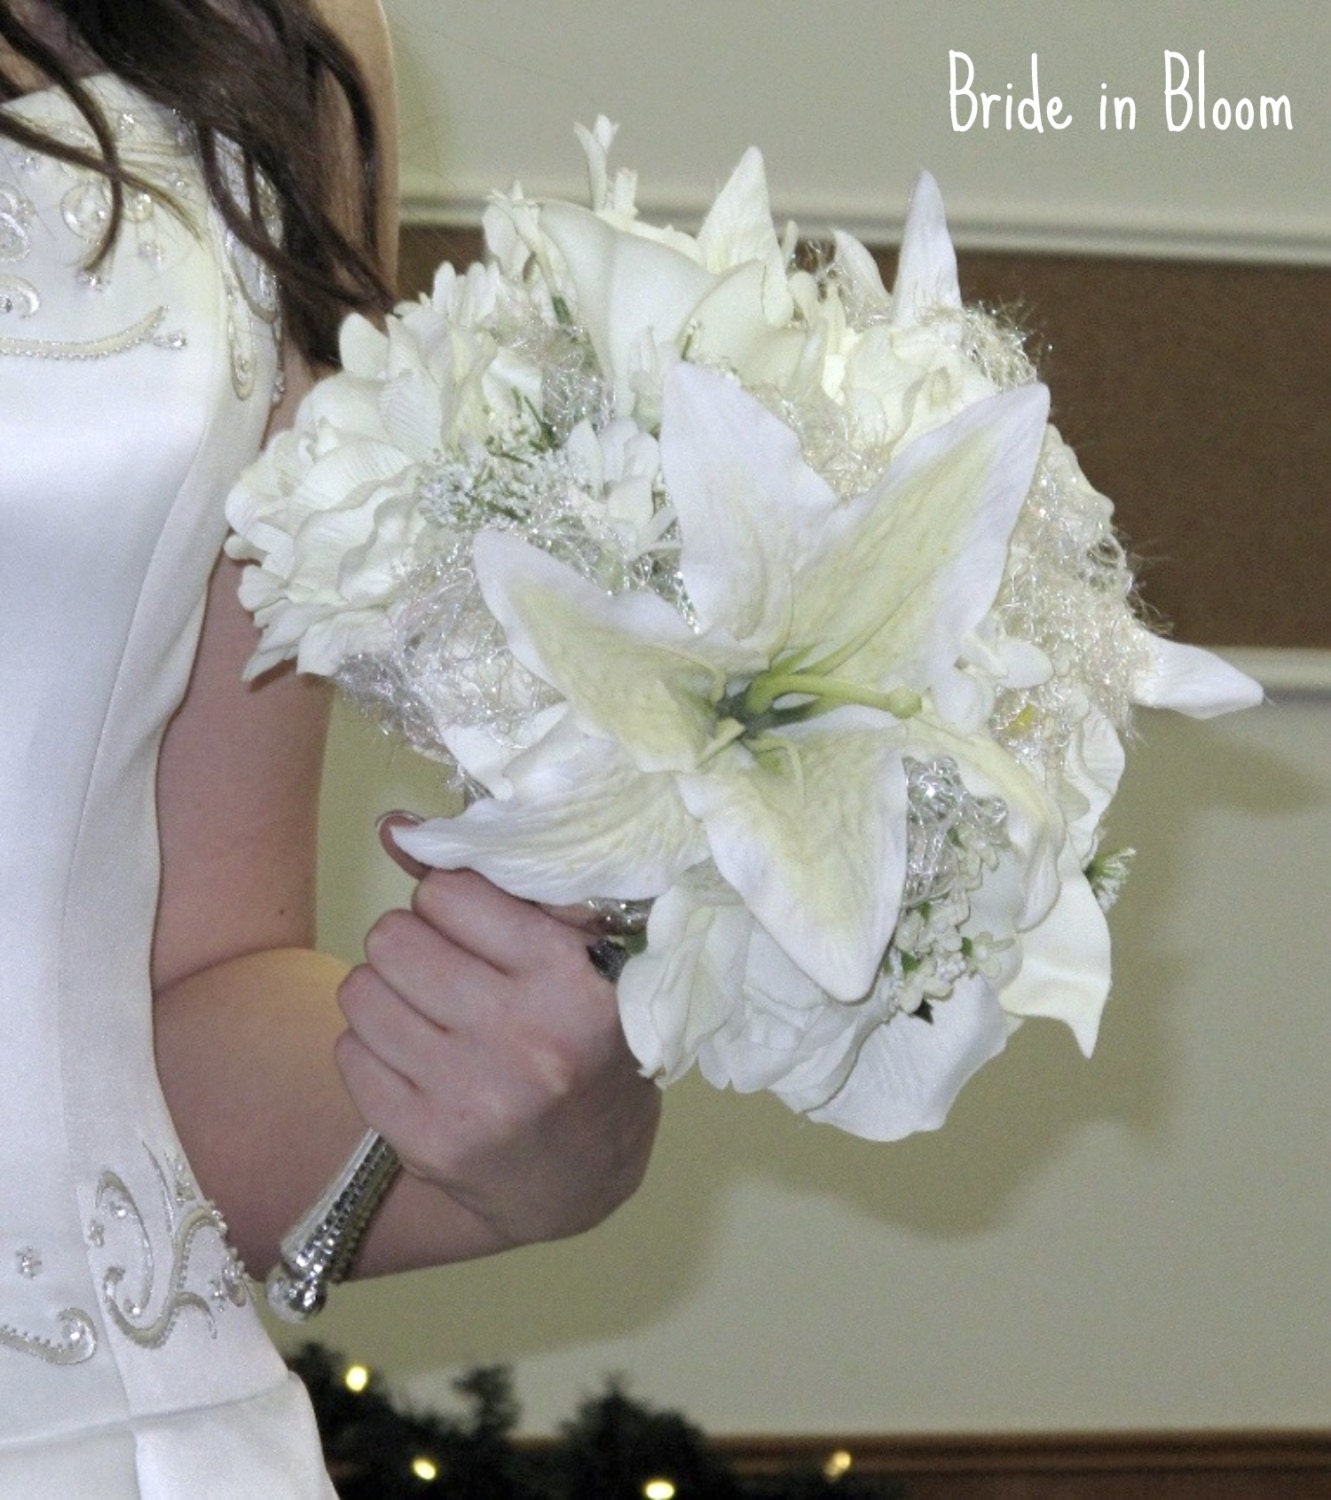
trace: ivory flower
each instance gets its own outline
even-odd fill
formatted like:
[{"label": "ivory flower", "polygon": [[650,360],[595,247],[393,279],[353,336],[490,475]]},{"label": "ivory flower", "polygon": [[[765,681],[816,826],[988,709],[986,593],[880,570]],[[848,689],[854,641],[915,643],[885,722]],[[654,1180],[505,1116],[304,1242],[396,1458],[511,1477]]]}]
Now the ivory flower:
[{"label": "ivory flower", "polygon": [[619,981],[624,1030],[645,1072],[667,1083],[695,1064],[717,1086],[769,1090],[809,1117],[882,1141],[940,1124],[958,1088],[1028,1016],[1061,1018],[1089,1053],[1109,988],[1108,906],[1126,862],[1101,853],[1102,821],[1124,766],[1123,736],[1136,703],[1206,716],[1258,702],[1259,687],[1206,651],[1160,639],[1136,618],[1132,577],[1111,513],[1046,417],[1047,399],[1015,333],[963,301],[939,191],[926,173],[915,184],[890,292],[865,246],[838,233],[832,263],[814,275],[797,263],[795,227],[773,225],[762,155],[746,151],[695,235],[640,218],[633,172],[609,167],[613,125],[578,131],[588,163],[589,206],[497,194],[484,216],[488,264],[438,271],[430,297],[399,307],[380,330],[355,317],[342,330],[343,370],[319,384],[229,498],[230,553],[247,561],[241,596],[264,630],[250,676],[293,655],[489,793],[460,816],[402,832],[401,843],[430,865],[472,865],[515,894],[560,904],[592,897],[653,898],[646,944]]}]

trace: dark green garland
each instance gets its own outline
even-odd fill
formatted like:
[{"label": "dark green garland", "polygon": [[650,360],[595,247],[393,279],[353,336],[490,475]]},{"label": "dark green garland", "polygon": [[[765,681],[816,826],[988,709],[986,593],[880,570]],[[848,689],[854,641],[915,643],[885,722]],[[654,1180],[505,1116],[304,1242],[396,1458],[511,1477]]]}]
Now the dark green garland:
[{"label": "dark green garland", "polygon": [[908,1500],[904,1488],[896,1481],[793,1471],[783,1476],[738,1476],[728,1462],[709,1450],[705,1434],[678,1414],[654,1410],[630,1398],[620,1384],[610,1381],[602,1394],[583,1402],[555,1442],[538,1446],[518,1444],[512,1436],[520,1414],[507,1368],[476,1368],[454,1384],[468,1407],[462,1415],[411,1412],[399,1407],[375,1375],[359,1392],[347,1387],[348,1363],[316,1343],[307,1343],[289,1362],[310,1390],[328,1467],[340,1500],[644,1500],[650,1479],[669,1479],[678,1500]]}]

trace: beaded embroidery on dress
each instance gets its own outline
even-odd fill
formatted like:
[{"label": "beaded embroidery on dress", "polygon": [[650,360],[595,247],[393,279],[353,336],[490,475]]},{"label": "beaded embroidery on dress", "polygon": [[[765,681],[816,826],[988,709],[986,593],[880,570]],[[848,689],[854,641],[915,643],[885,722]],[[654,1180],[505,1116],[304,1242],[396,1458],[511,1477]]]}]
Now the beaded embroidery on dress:
[{"label": "beaded embroidery on dress", "polygon": [[[160,737],[186,686],[202,614],[203,591],[226,529],[221,505],[234,474],[257,453],[278,379],[277,288],[209,207],[187,126],[113,77],[89,80],[128,165],[171,195],[179,214],[149,194],[131,193],[115,251],[94,273],[85,269],[110,207],[102,179],[0,138],[0,694],[0,1084],[0,1497],[329,1497],[308,1403],[265,1336],[218,1211],[203,1198],[183,1156],[155,1077],[148,967],[159,877],[154,785]],[[86,144],[87,126],[63,94],[51,89],[2,106],[50,132]]]},{"label": "beaded embroidery on dress", "polygon": [[[41,280],[23,275],[29,260],[39,261],[34,248],[50,233],[50,226],[39,213],[33,195],[54,203],[72,244],[79,249],[80,262],[94,254],[110,215],[111,193],[105,180],[94,172],[22,149],[11,155],[16,176],[0,185],[0,279],[0,314],[39,325],[44,296]],[[123,158],[147,179],[167,192],[184,196],[189,185],[185,170],[190,158],[189,132],[181,122],[173,122],[170,135],[145,126],[141,109],[120,107],[109,116],[109,129]],[[163,348],[183,347],[184,333],[163,331],[167,307],[150,308],[131,326],[90,337],[58,339],[19,335],[0,338],[0,355],[76,359],[99,358],[125,352],[148,340]],[[156,233],[161,214],[168,212],[156,198],[139,190],[125,194],[123,221],[135,254],[160,267],[165,253]],[[96,140],[85,122],[54,119],[44,125],[50,135],[62,143],[96,151]],[[88,287],[104,289],[105,275],[76,266],[74,277]],[[55,97],[49,93],[31,96],[29,104]]]}]

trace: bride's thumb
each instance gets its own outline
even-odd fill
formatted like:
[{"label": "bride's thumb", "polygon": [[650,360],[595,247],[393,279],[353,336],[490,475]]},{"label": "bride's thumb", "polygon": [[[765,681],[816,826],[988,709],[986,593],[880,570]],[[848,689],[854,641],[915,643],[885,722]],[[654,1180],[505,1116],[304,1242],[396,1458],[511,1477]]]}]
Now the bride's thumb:
[{"label": "bride's thumb", "polygon": [[398,844],[395,837],[395,830],[417,826],[422,820],[419,816],[403,810],[392,810],[381,815],[376,822],[380,842],[386,853],[407,873],[415,879],[422,879],[428,872],[429,867],[412,858]]}]

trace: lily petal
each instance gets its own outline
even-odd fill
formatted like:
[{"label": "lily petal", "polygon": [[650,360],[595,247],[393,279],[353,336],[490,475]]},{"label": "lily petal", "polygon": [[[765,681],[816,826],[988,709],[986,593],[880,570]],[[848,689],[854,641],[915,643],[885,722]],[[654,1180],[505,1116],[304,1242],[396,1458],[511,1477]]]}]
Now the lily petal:
[{"label": "lily petal", "polygon": [[641,591],[609,596],[563,564],[512,534],[489,532],[478,537],[474,549],[477,577],[486,603],[505,630],[510,647],[519,661],[566,697],[584,723],[598,733],[618,739],[644,772],[693,768],[710,748],[715,728],[712,705],[721,695],[728,670],[742,670],[750,658],[744,653],[698,638],[675,610],[657,595]]},{"label": "lily petal", "polygon": [[1010,1015],[1022,1018],[1041,1016],[1061,1019],[1071,1028],[1082,1052],[1088,1057],[1094,1048],[1101,1016],[1110,988],[1110,938],[1106,919],[1079,864],[1075,851],[1068,845],[1060,862],[1061,889],[1055,904],[1041,922],[1021,936],[1023,955],[1020,971],[1002,993],[1002,1008]]},{"label": "lily petal", "polygon": [[700,300],[690,318],[690,356],[735,370],[749,386],[789,387],[810,339],[805,329],[770,321],[763,307],[769,275],[760,263],[750,261],[722,276],[717,285]]},{"label": "lily petal", "polygon": [[850,299],[855,308],[865,311],[881,312],[889,308],[890,300],[874,258],[862,242],[843,231],[838,230],[834,232],[835,258],[834,262],[839,278],[849,291]]},{"label": "lily petal", "polygon": [[798,436],[736,383],[702,367],[680,363],[665,382],[660,446],[662,467],[683,535],[680,570],[698,619],[769,655],[785,644],[794,608],[795,577],[802,558],[815,546],[838,505],[831,487],[803,462]]},{"label": "lily petal", "polygon": [[637,901],[659,895],[688,867],[706,857],[706,845],[699,828],[685,812],[670,776],[643,776],[613,743],[570,729],[565,718],[539,744],[515,759],[506,769],[513,794],[504,799],[481,799],[455,817],[430,820],[394,834],[402,848],[414,857],[437,868],[472,868],[512,893],[533,900],[565,905],[598,896]]},{"label": "lily petal", "polygon": [[1003,1013],[990,987],[981,978],[959,980],[950,998],[934,1007],[931,1023],[899,1012],[869,1033],[844,1086],[825,1106],[809,1111],[809,1117],[874,1141],[895,1141],[918,1131],[938,1129],[944,1122],[954,1098],[972,1075],[1005,1047],[1006,1032]]},{"label": "lily petal", "polygon": [[755,755],[736,745],[718,754],[697,774],[679,776],[680,793],[690,812],[704,823],[714,863],[774,939],[816,983],[840,1000],[857,1000],[870,990],[897,918],[905,868],[906,784],[900,728],[869,710],[843,710],[813,724],[784,729],[772,748]]},{"label": "lily petal", "polygon": [[613,381],[616,415],[631,414],[635,398],[630,382],[633,344],[648,330],[659,343],[673,343],[679,337],[694,307],[717,281],[711,272],[674,248],[613,227],[589,211],[562,203],[549,203],[542,208],[540,226],[562,257],[576,297],[576,315],[588,332],[602,369]]},{"label": "lily petal", "polygon": [[906,685],[921,691],[954,667],[965,639],[991,608],[1003,575],[1011,533],[1034,472],[1047,416],[1048,396],[1044,386],[1031,385],[983,400],[917,440],[896,457],[879,485],[835,511],[799,580],[789,645],[794,649],[858,640],[864,643],[839,669],[840,674],[878,689]]},{"label": "lily petal", "polygon": [[521,726],[523,736],[521,744],[499,737],[486,726],[446,721],[440,725],[440,736],[445,748],[465,775],[495,797],[502,799],[512,796],[513,788],[507,776],[507,769],[514,760],[544,737],[569,711],[566,704],[557,703],[534,711]]},{"label": "lily petal", "polygon": [[655,901],[648,922],[648,948],[628,963],[618,983],[619,1012],[626,1038],[645,1075],[670,1084],[692,1068],[701,1046],[730,1019],[741,1002],[745,963],[753,921],[738,899],[715,878],[691,870]]},{"label": "lily petal", "polygon": [[794,301],[787,284],[784,255],[773,222],[763,159],[758,148],[748,148],[713,203],[699,231],[697,241],[709,270],[721,273],[748,262],[759,265],[762,275],[760,310],[764,320],[778,327],[789,322],[794,313]]},{"label": "lily petal", "polygon": [[1196,718],[1205,718],[1256,706],[1262,702],[1264,695],[1261,685],[1211,652],[1198,647],[1166,640],[1142,630],[1149,643],[1149,664],[1138,676],[1134,685],[1134,698],[1144,706],[1172,709]]},{"label": "lily petal", "polygon": [[948,231],[942,197],[936,181],[929,172],[920,172],[911,194],[892,296],[891,326],[899,328],[919,324],[930,311],[940,307],[958,309],[962,306],[956,259]]},{"label": "lily petal", "polygon": [[1070,787],[1086,798],[1086,810],[1068,822],[1068,835],[1076,851],[1079,863],[1084,863],[1094,853],[1099,837],[1101,820],[1117,790],[1126,762],[1125,752],[1120,738],[1112,723],[1102,713],[1092,710],[1082,724],[1069,748],[1064,772]]}]

